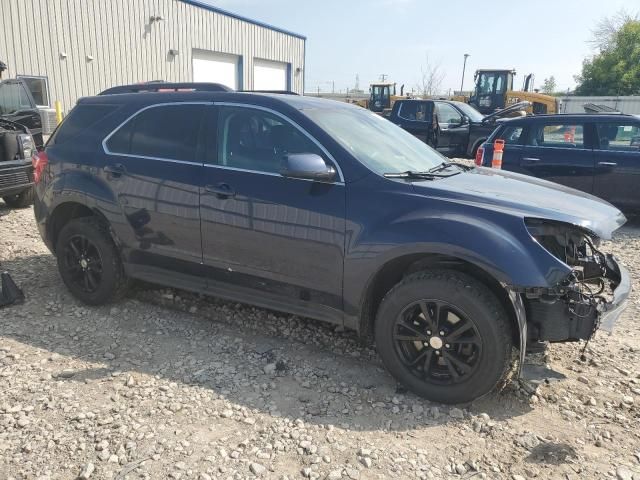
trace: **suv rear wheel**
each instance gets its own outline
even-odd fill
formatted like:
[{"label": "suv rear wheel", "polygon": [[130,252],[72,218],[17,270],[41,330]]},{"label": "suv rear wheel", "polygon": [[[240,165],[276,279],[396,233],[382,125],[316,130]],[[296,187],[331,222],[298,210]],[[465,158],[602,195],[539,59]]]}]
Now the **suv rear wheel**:
[{"label": "suv rear wheel", "polygon": [[95,217],[82,217],[70,221],[61,230],[56,243],[56,253],[59,272],[65,284],[74,296],[83,302],[92,305],[100,305],[117,299],[124,295],[128,283],[123,268],[120,256],[106,226]]},{"label": "suv rear wheel", "polygon": [[23,191],[18,194],[6,196],[2,197],[5,202],[9,207],[14,208],[25,208],[31,205],[34,201],[34,187],[30,187]]},{"label": "suv rear wheel", "polygon": [[393,288],[384,298],[378,311],[375,327],[376,345],[385,365],[393,376],[415,393],[430,400],[446,403],[461,403],[473,400],[491,391],[504,377],[509,367],[512,346],[510,322],[500,302],[486,286],[472,277],[459,272],[442,270],[411,274]]}]

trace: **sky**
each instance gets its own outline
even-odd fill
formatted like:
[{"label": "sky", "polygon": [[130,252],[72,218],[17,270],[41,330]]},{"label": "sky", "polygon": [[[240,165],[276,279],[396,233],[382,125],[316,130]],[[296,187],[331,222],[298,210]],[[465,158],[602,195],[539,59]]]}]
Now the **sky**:
[{"label": "sky", "polygon": [[583,59],[595,53],[588,41],[598,21],[623,9],[635,13],[640,11],[639,0],[487,0],[483,2],[468,0],[433,1],[423,0],[202,0],[208,3],[241,15],[307,36],[305,76],[305,91],[331,91],[335,83],[335,91],[353,88],[358,74],[361,88],[367,91],[369,83],[380,79],[381,74],[409,90],[416,87],[427,64],[438,65],[444,74],[441,93],[460,89],[464,54],[469,53],[465,77],[465,90],[472,90],[473,74],[479,68],[516,69],[514,88],[521,88],[525,74],[535,73],[535,87],[541,86],[544,79],[554,75],[558,92],[575,88],[574,75],[580,73]]}]

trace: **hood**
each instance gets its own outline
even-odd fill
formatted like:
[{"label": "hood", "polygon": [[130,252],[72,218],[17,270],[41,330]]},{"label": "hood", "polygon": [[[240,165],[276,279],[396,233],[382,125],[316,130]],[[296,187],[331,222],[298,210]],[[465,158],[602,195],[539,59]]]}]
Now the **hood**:
[{"label": "hood", "polygon": [[21,132],[26,134],[30,133],[29,129],[25,126],[17,122],[4,118],[0,116],[0,130],[8,130],[16,132]]},{"label": "hood", "polygon": [[477,168],[447,178],[431,181],[414,182],[413,186],[417,193],[429,197],[488,209],[522,217],[545,219],[571,224],[587,230],[603,239],[610,239],[613,232],[626,222],[625,216],[617,209],[607,202],[584,192],[526,175],[486,168]]},{"label": "hood", "polygon": [[505,108],[492,113],[485,116],[482,122],[492,122],[497,120],[497,119],[505,117],[512,113],[516,111],[525,110],[530,106],[531,106],[531,102],[527,101],[522,101],[509,106]]},{"label": "hood", "polygon": [[0,127],[3,127],[15,130],[25,131],[27,129],[23,125],[17,122],[9,120],[1,116],[0,117]]}]

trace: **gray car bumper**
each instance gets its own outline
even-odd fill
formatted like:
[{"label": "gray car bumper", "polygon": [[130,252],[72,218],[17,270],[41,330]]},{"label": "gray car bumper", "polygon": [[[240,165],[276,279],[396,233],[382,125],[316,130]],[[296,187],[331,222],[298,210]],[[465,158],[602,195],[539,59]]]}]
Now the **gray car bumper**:
[{"label": "gray car bumper", "polygon": [[612,262],[619,271],[620,281],[613,293],[613,299],[609,302],[600,304],[598,308],[599,314],[599,328],[610,333],[611,333],[615,324],[627,306],[630,294],[632,290],[630,275],[626,268],[620,265],[615,257],[609,256],[608,260]]}]

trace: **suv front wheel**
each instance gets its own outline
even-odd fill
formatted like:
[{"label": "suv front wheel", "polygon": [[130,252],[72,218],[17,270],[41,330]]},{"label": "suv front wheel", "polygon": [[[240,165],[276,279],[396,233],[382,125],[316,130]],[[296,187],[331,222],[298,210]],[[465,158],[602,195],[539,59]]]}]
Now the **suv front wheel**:
[{"label": "suv front wheel", "polygon": [[74,296],[83,302],[92,305],[98,305],[116,300],[124,295],[128,283],[123,268],[119,253],[106,225],[94,217],[82,217],[70,221],[62,228],[56,243],[56,255],[59,272],[65,284]]},{"label": "suv front wheel", "polygon": [[393,376],[415,393],[430,400],[445,403],[464,403],[477,398],[491,391],[505,376],[510,364],[512,341],[510,323],[502,305],[493,293],[483,284],[470,276],[459,272],[441,270],[414,273],[406,277],[385,296],[378,311],[375,327],[376,344],[384,364]]}]

